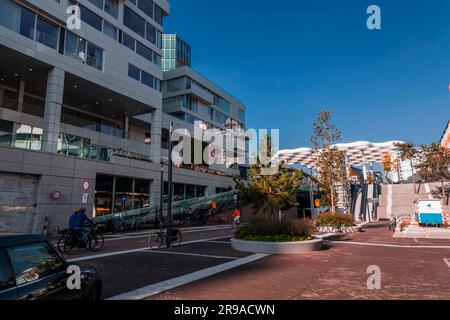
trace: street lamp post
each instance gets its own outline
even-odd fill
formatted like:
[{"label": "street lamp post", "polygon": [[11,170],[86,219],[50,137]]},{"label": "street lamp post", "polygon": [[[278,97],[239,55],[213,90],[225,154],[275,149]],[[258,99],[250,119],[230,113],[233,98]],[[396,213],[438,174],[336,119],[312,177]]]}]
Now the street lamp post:
[{"label": "street lamp post", "polygon": [[168,248],[171,246],[171,234],[172,212],[172,195],[173,191],[172,178],[172,143],[172,129],[173,123],[171,122],[170,121],[169,132],[168,165],[168,199],[167,214],[168,218],[167,225],[167,229],[166,244]]},{"label": "street lamp post", "polygon": [[159,219],[159,223],[160,225],[163,221],[163,205],[164,187],[164,166],[165,165],[161,164],[160,177],[161,184],[160,189],[160,202]]}]

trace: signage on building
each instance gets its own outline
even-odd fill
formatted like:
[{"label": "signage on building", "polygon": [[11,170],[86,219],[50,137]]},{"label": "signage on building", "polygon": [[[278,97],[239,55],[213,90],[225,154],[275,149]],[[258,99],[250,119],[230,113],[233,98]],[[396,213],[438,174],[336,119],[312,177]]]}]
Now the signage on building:
[{"label": "signage on building", "polygon": [[89,193],[83,193],[82,198],[82,204],[87,204],[88,202],[89,197]]},{"label": "signage on building", "polygon": [[88,191],[90,187],[89,181],[86,179],[85,179],[82,184],[83,191]]},{"label": "signage on building", "polygon": [[52,198],[56,200],[60,199],[61,197],[61,192],[57,191],[54,191],[51,195]]}]

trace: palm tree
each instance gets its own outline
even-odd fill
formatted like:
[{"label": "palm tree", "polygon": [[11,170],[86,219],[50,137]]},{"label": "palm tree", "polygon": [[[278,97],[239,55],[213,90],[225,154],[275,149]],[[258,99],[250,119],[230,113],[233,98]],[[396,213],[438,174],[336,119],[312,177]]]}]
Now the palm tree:
[{"label": "palm tree", "polygon": [[267,220],[267,214],[271,215],[273,221],[275,213],[278,212],[281,221],[281,212],[289,209],[298,205],[297,200],[297,192],[302,182],[303,174],[302,170],[291,170],[284,166],[283,161],[279,165],[278,173],[271,175],[261,175],[262,164],[253,165],[250,170],[247,183],[242,182],[238,177],[235,178],[236,186],[243,201],[251,203],[254,214],[260,212],[264,212]]},{"label": "palm tree", "polygon": [[409,160],[412,171],[413,185],[414,189],[414,193],[416,193],[416,186],[415,171],[413,163],[413,160],[417,158],[418,152],[417,152],[415,144],[411,142],[407,142],[405,143],[399,143],[395,144],[400,154],[400,158],[403,160]]}]

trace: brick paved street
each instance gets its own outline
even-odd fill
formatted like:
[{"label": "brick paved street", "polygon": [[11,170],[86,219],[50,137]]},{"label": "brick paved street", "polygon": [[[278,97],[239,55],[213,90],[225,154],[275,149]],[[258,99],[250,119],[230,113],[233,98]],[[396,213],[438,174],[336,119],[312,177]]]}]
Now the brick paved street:
[{"label": "brick paved street", "polygon": [[[232,229],[227,227],[183,231],[183,246],[174,248],[154,250],[146,249],[147,235],[122,235],[107,239],[101,252],[92,253],[82,249],[77,255],[68,258],[83,265],[93,265],[101,272],[104,282],[104,298],[138,299],[142,298],[153,299],[226,299],[252,300],[257,299],[448,299],[450,293],[450,261],[450,242],[445,240],[394,238],[387,228],[387,224],[383,222],[366,226],[361,233],[329,237],[325,243],[323,251],[297,255],[275,255],[264,257],[240,252],[231,248]],[[367,290],[367,269],[371,264],[381,267],[381,290]]]},{"label": "brick paved street", "polygon": [[[298,255],[270,256],[266,258],[200,281],[153,296],[151,299],[236,299],[240,300],[267,299],[447,299],[450,295],[450,270],[443,258],[450,258],[450,249],[385,247],[342,244],[334,243],[326,245],[325,251]],[[393,239],[387,230],[385,223],[378,223],[365,228],[365,232],[344,237],[340,240],[417,246],[428,245],[450,245],[449,241],[430,240],[418,242],[413,239]],[[381,290],[368,291],[366,283],[368,276],[367,267],[371,265],[378,265],[382,271]]]}]

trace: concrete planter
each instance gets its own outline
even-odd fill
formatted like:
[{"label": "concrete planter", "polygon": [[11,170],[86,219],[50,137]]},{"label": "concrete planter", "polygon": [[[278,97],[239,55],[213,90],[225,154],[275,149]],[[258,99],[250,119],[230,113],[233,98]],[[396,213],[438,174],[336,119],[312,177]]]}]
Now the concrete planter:
[{"label": "concrete planter", "polygon": [[322,248],[323,239],[315,239],[307,241],[291,242],[274,242],[254,241],[240,240],[233,238],[231,242],[233,248],[239,251],[256,253],[275,254],[296,254],[315,251],[320,251]]}]

